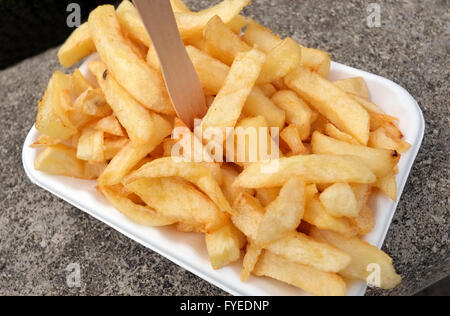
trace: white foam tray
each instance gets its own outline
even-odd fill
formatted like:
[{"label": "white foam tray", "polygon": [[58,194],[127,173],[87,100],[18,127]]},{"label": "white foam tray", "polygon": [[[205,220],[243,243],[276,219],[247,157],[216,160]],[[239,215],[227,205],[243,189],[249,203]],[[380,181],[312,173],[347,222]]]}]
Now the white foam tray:
[{"label": "white foam tray", "polygon": [[[231,294],[242,296],[254,296],[309,295],[296,288],[268,278],[251,277],[248,283],[241,282],[240,277],[241,262],[217,271],[213,270],[210,266],[203,235],[180,233],[172,228],[148,228],[133,223],[113,208],[96,190],[94,181],[86,181],[58,176],[47,175],[34,169],[33,164],[39,150],[28,148],[38,137],[38,131],[33,127],[30,131],[24,143],[22,159],[25,171],[32,182],[110,226],[128,237],[158,253],[187,270]],[[329,79],[334,80],[358,76],[363,77],[366,81],[373,101],[377,104],[388,114],[399,118],[399,127],[405,136],[405,140],[413,145],[411,150],[400,159],[398,179],[399,198],[403,191],[414,161],[418,153],[424,134],[425,124],[422,112],[417,103],[407,91],[393,82],[382,77],[333,62],[331,68]],[[383,196],[379,195],[372,199],[372,206],[376,213],[376,228],[364,238],[370,243],[378,247],[382,246],[398,204]],[[361,296],[365,294],[366,286],[363,282],[354,282],[348,286],[348,296]],[[87,68],[85,64],[81,70],[87,75]]]}]

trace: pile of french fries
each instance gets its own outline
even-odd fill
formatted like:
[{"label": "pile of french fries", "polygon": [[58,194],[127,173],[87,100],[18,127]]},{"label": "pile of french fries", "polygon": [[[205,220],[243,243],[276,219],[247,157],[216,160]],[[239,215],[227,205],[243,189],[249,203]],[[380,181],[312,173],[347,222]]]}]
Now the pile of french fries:
[{"label": "pile of french fries", "polygon": [[[379,190],[395,201],[397,197],[396,175],[400,158],[409,148],[396,124],[397,119],[387,115],[369,99],[369,93],[362,77],[329,82],[326,78],[331,65],[328,53],[300,45],[291,38],[282,39],[258,23],[239,14],[250,0],[228,0],[200,12],[191,12],[181,0],[171,0],[179,30],[205,92],[209,110],[202,122],[203,127],[277,127],[281,131],[279,167],[272,173],[262,173],[263,161],[250,163],[180,162],[170,158],[175,141],[171,136],[173,129],[185,125],[176,117],[164,85],[157,56],[136,8],[127,0],[116,9],[112,6],[100,6],[91,13],[88,21],[73,32],[59,51],[58,57],[63,66],[70,67],[97,51],[100,60],[89,63],[89,70],[97,80],[87,80],[77,68],[71,75],[55,72],[40,103],[35,127],[42,134],[32,146],[41,150],[35,162],[35,168],[46,173],[97,181],[99,190],[116,209],[135,222],[148,226],[174,225],[179,231],[204,234],[212,266],[217,270],[243,258],[242,280],[247,281],[251,274],[277,279],[316,295],[346,295],[347,280],[368,280],[371,264],[380,268],[378,287],[389,290],[401,282],[388,255],[360,239],[375,227],[374,213],[367,202],[371,194]],[[247,153],[255,149],[246,146]]]}]

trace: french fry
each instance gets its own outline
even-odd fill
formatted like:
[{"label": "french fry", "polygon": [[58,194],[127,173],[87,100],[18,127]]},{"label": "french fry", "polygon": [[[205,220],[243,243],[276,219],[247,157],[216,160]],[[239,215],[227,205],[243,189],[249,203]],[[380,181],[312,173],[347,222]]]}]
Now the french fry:
[{"label": "french fry", "polygon": [[325,209],[321,203],[318,196],[316,196],[311,200],[309,200],[306,206],[306,210],[304,216],[304,220],[310,224],[321,229],[325,229],[337,232],[348,237],[352,237],[356,236],[358,232],[356,227],[352,226],[350,221],[346,218],[337,218],[330,215],[325,211]]},{"label": "french fry", "polygon": [[287,236],[272,243],[267,246],[267,250],[284,258],[290,261],[310,266],[322,271],[337,273],[347,267],[351,260],[350,256],[340,250],[325,243],[315,241],[314,239],[298,232],[293,231],[287,235]]},{"label": "french fry", "polygon": [[346,284],[342,278],[335,274],[321,271],[309,266],[296,263],[287,260],[280,256],[274,254],[269,251],[264,251],[254,269],[253,273],[258,276],[267,276],[300,288],[314,295],[321,296],[346,296]]},{"label": "french fry", "polygon": [[260,223],[264,215],[265,211],[263,207],[257,199],[245,192],[240,194],[233,204],[233,208],[237,214],[231,217],[233,224],[251,240],[255,240],[256,238]]},{"label": "french fry", "polygon": [[276,106],[273,101],[264,94],[260,87],[255,86],[248,97],[243,108],[242,114],[255,117],[258,116],[263,116],[267,122],[269,127],[277,127],[282,129],[285,124],[285,120],[286,114],[283,110]]},{"label": "french fry", "polygon": [[297,93],[313,107],[341,130],[355,137],[361,144],[366,145],[369,139],[370,121],[370,117],[367,111],[357,102],[350,97],[344,92],[325,79],[308,69],[300,66],[297,70],[290,74],[285,79],[285,83],[293,90]]},{"label": "french fry", "polygon": [[213,202],[189,183],[182,179],[172,178],[149,178],[145,179],[141,179],[131,182],[126,185],[127,189],[138,195],[147,205],[153,208],[166,217],[176,221],[193,225],[197,231],[206,232],[212,232],[222,227],[228,221],[228,216],[219,210]]},{"label": "french fry", "polygon": [[124,148],[129,144],[129,139],[125,137],[119,137],[121,138],[105,139],[104,142],[104,152],[105,160],[111,160]]},{"label": "french fry", "polygon": [[[271,30],[261,25],[254,21],[251,21],[248,26],[243,36],[243,40],[249,45],[257,47],[267,53],[274,49],[276,47],[281,44],[282,40],[279,36],[273,34]],[[317,72],[321,77],[326,77],[330,69],[331,61],[328,53],[316,49],[304,47],[296,43],[300,50],[301,60],[300,62],[302,66],[308,68],[312,71]],[[283,87],[278,90],[286,90]]]},{"label": "french fry", "polygon": [[381,127],[374,131],[370,133],[370,136],[368,146],[370,147],[382,149],[396,150],[398,153],[403,154],[407,152],[411,147],[411,145],[401,139],[397,138],[391,138],[388,131],[383,127]]},{"label": "french fry", "polygon": [[46,135],[40,135],[36,141],[28,147],[33,148],[43,148],[59,144],[61,141],[57,139],[50,137]]},{"label": "french fry", "polygon": [[283,186],[277,199],[275,200],[266,207],[266,211],[259,225],[255,241],[258,245],[265,246],[283,237],[290,232],[295,230],[299,226],[305,211],[305,183],[300,177],[294,177]]},{"label": "french fry", "polygon": [[75,69],[75,70],[72,76],[72,91],[74,98],[75,99],[76,99],[84,92],[89,89],[94,89],[94,88],[90,82],[83,76],[79,70],[80,69]]},{"label": "french fry", "polygon": [[167,218],[148,207],[136,204],[126,197],[122,196],[113,190],[107,187],[101,187],[100,190],[103,194],[114,207],[120,212],[134,222],[141,225],[145,226],[158,227],[171,225],[175,223],[175,221]]},{"label": "french fry", "polygon": [[277,91],[277,90],[274,85],[270,84],[263,84],[265,85],[260,85],[259,87],[266,97],[270,98],[274,97],[273,96]]},{"label": "french fry", "polygon": [[82,113],[89,116],[100,117],[104,117],[109,115],[113,112],[108,104],[107,104],[102,92],[100,89],[88,89],[79,96],[75,101],[73,105],[74,110],[78,112],[78,113]]},{"label": "french fry", "polygon": [[231,68],[224,85],[219,92],[203,120],[202,125],[203,128],[214,127],[226,128],[235,126],[241,114],[247,98],[251,92],[260,72],[265,59],[265,55],[257,50],[253,50],[246,53],[239,54],[236,59]]},{"label": "french fry", "polygon": [[79,139],[77,150],[77,159],[88,161],[90,163],[105,163],[104,150],[104,132],[89,128],[87,128],[82,131],[82,133]]},{"label": "french fry", "polygon": [[257,82],[259,84],[265,84],[273,82],[282,78],[297,68],[301,62],[302,58],[302,49],[292,38],[287,38],[267,53],[267,57]]},{"label": "french fry", "polygon": [[312,112],[308,105],[295,94],[293,91],[278,91],[272,98],[275,104],[286,112],[286,119],[289,124],[295,124],[298,128],[300,134],[301,140],[305,140],[310,137],[311,129],[311,118]]},{"label": "french fry", "polygon": [[333,124],[329,123],[327,123],[325,127],[324,133],[328,136],[337,140],[338,140],[352,144],[357,145],[361,144],[354,138],[354,137],[337,129]]},{"label": "french fry", "polygon": [[214,16],[208,23],[204,31],[205,47],[207,53],[211,56],[219,60],[228,65],[232,65],[236,57],[240,53],[250,51],[251,47],[241,40],[239,36],[228,28],[218,16]]},{"label": "french fry", "polygon": [[128,176],[124,181],[124,183],[131,183],[139,179],[148,178],[175,177],[181,177],[194,184],[201,190],[218,206],[221,211],[231,214],[235,214],[220,188],[220,187],[213,177],[211,171],[205,166],[190,162],[176,162],[171,158],[161,158],[145,165]]},{"label": "french fry", "polygon": [[361,210],[359,214],[355,218],[351,218],[350,221],[353,225],[357,227],[359,236],[364,236],[371,232],[374,228],[376,223],[374,213],[366,204]]},{"label": "french fry", "polygon": [[71,77],[63,74],[57,70],[51,78],[43,98],[39,103],[39,107],[36,122],[36,129],[41,133],[50,137],[64,141],[73,136],[77,131],[71,122],[66,111],[61,106],[61,92],[71,88]]},{"label": "french fry", "polygon": [[276,200],[280,193],[281,188],[279,187],[277,188],[261,188],[256,190],[256,197],[264,207],[266,207],[271,203]]},{"label": "french fry", "polygon": [[91,36],[88,23],[84,23],[74,31],[61,47],[58,52],[58,58],[62,66],[69,68],[71,67],[84,58],[95,52],[96,48]]},{"label": "french fry", "polygon": [[258,261],[260,256],[262,252],[262,249],[254,243],[250,241],[247,245],[246,252],[246,253],[243,260],[243,266],[241,274],[241,279],[243,282],[247,282]]},{"label": "french fry", "polygon": [[[109,75],[105,65],[100,62],[92,62],[89,66],[89,68],[95,75],[107,101],[113,110],[120,123],[124,127],[132,142],[137,145],[148,143],[153,138],[153,134],[158,127],[156,123],[161,122],[163,119],[158,115],[149,112],[122,88],[111,75]],[[169,127],[168,124],[164,124],[163,130],[167,127]]]},{"label": "french fry", "polygon": [[369,99],[369,92],[366,84],[364,79],[361,77],[355,77],[351,78],[334,81],[333,84],[338,87],[342,90],[348,93],[350,93],[364,99]]},{"label": "french fry", "polygon": [[338,218],[343,217],[354,218],[359,214],[360,210],[357,200],[353,191],[349,184],[345,183],[336,183],[328,188],[320,194],[320,200],[325,209],[327,213],[333,216]]},{"label": "french fry", "polygon": [[280,135],[282,139],[286,142],[289,147],[294,155],[298,155],[303,154],[307,152],[307,150],[303,144],[297,127],[295,124],[291,124],[282,131]]},{"label": "french fry", "polygon": [[388,174],[381,178],[377,179],[377,182],[373,185],[379,189],[390,198],[395,202],[397,202],[397,185],[396,178],[394,172],[392,172]]},{"label": "french fry", "polygon": [[36,159],[34,163],[34,168],[39,171],[54,175],[59,175],[83,179],[85,178],[84,169],[84,162],[76,158],[76,150],[65,145],[60,144],[48,147],[39,154]]},{"label": "french fry", "polygon": [[398,164],[400,157],[398,152],[391,150],[379,149],[371,148],[359,145],[354,145],[339,141],[317,132],[314,132],[312,139],[312,145],[313,153],[318,154],[350,155],[358,156],[372,171],[377,177],[383,177],[393,170],[394,167]]},{"label": "french fry", "polygon": [[108,134],[121,137],[125,136],[125,135],[120,124],[117,119],[114,115],[112,115],[103,118],[97,122],[93,126],[96,130],[101,131]]},{"label": "french fry", "polygon": [[257,189],[267,187],[277,187],[281,186],[293,176],[296,175],[304,177],[305,181],[316,183],[337,183],[341,182],[356,183],[374,183],[377,179],[372,172],[358,157],[348,156],[322,155],[303,155],[279,159],[279,166],[274,173],[262,173],[261,170],[267,164],[263,163],[256,163],[248,166],[239,176],[235,183],[235,185],[247,188],[253,188]]},{"label": "french fry", "polygon": [[[138,101],[146,107],[157,112],[165,114],[173,114],[174,112],[162,79],[157,72],[148,66],[144,60],[137,55],[129,45],[127,40],[123,35],[113,6],[107,5],[98,7],[89,15],[89,28],[99,54],[102,60],[119,84],[123,87]],[[128,76],[131,72],[134,76]]]},{"label": "french fry", "polygon": [[371,284],[384,289],[391,289],[398,285],[401,281],[401,277],[396,273],[392,263],[392,259],[382,251],[375,247],[357,238],[346,238],[336,233],[313,228],[311,234],[316,239],[321,240],[330,244],[350,255],[352,259],[349,265],[343,270],[339,272],[342,275],[347,278],[360,280],[366,282],[367,282],[372,271],[370,269],[372,266],[379,271],[378,276],[380,277],[379,284]]},{"label": "french fry", "polygon": [[209,95],[217,95],[225,82],[225,81],[230,69],[229,67],[218,60],[210,56],[204,52],[195,47],[191,46],[187,46],[186,49],[189,56],[196,70],[205,93]]},{"label": "french fry", "polygon": [[214,269],[220,269],[223,267],[239,260],[241,256],[240,250],[245,240],[245,236],[240,231],[235,228],[230,220],[226,225],[218,230],[205,235],[206,244],[211,264]]},{"label": "french fry", "polygon": [[233,205],[233,204],[236,199],[241,193],[245,192],[251,195],[253,195],[255,190],[241,188],[233,186],[234,181],[235,181],[239,174],[239,173],[230,167],[224,166],[222,166],[221,171],[223,175],[223,182],[221,186],[223,193],[231,205]]}]

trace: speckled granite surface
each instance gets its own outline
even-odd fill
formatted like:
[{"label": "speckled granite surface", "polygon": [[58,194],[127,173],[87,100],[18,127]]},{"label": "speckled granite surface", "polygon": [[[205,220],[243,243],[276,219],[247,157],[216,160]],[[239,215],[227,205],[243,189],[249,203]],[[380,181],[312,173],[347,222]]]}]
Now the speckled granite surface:
[{"label": "speckled granite surface", "polygon": [[[330,51],[334,60],[358,68],[384,76],[404,86],[419,102],[425,114],[427,125],[426,137],[383,249],[393,256],[397,270],[404,278],[403,284],[393,291],[385,292],[369,290],[367,295],[410,295],[449,273],[448,231],[449,203],[449,42],[449,2],[445,0],[427,0],[376,1],[381,5],[381,28],[369,29],[366,24],[367,4],[375,1],[299,0],[253,0],[253,5],[245,12],[285,36],[289,35],[307,45]],[[56,59],[56,50],[51,50],[0,73],[0,165],[0,295],[26,294],[137,295],[221,295],[225,293],[132,241],[110,228],[32,184],[27,179],[21,166],[21,148],[25,137],[35,118],[36,104],[44,90],[51,73],[59,68]],[[81,288],[69,289],[66,284],[66,266],[72,262],[81,265]],[[188,2],[200,8],[217,1],[193,0]]]}]

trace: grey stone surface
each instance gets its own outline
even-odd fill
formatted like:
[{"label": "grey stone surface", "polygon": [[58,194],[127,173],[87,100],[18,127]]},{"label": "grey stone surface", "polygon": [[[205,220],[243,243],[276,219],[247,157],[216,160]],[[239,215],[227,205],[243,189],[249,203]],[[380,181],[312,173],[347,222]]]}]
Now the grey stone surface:
[{"label": "grey stone surface", "polygon": [[[244,12],[285,36],[291,36],[306,45],[328,50],[336,61],[386,77],[402,85],[418,100],[426,118],[427,126],[425,140],[389,232],[384,248],[393,258],[398,271],[405,279],[397,289],[387,292],[369,290],[367,295],[411,295],[449,273],[448,233],[449,203],[449,42],[449,4],[447,0],[427,0],[377,1],[381,7],[381,27],[370,29],[366,23],[368,3],[376,1],[284,0],[271,1],[253,0],[253,5]],[[21,166],[21,148],[27,132],[33,124],[37,108],[36,103],[41,96],[53,71],[61,68],[57,65],[56,50],[50,50],[42,55],[29,59],[14,67],[0,72],[0,165],[0,295],[26,294],[55,295],[224,295],[224,292],[178,267],[174,264],[116,232],[110,228],[32,184],[27,179]],[[71,263],[78,263],[81,267],[82,287],[71,289],[66,286],[66,266]],[[217,1],[193,0],[188,2],[198,9]]]}]

